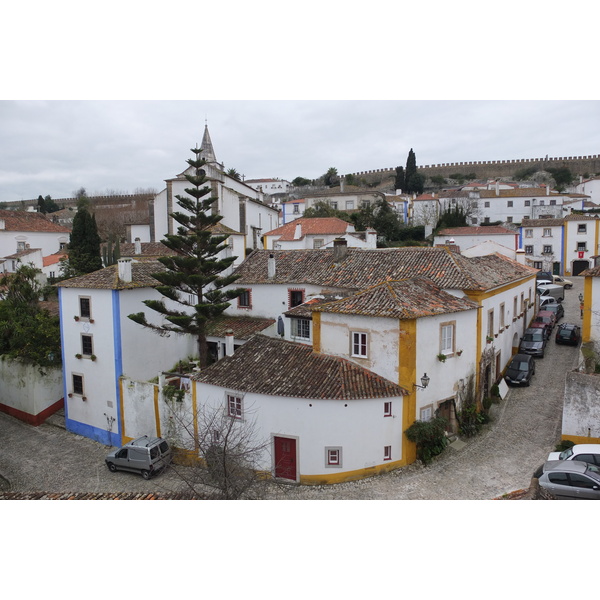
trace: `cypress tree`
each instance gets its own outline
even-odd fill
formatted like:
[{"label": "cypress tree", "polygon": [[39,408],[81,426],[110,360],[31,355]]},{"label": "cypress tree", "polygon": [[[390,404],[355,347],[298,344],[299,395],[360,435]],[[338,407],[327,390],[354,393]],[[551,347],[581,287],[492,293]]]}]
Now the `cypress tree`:
[{"label": "cypress tree", "polygon": [[72,274],[81,274],[93,272],[102,268],[102,262],[100,248],[100,239],[97,228],[95,217],[90,214],[85,206],[81,206],[78,210],[73,221],[73,229],[70,237],[69,252],[69,272]]},{"label": "cypress tree", "polygon": [[395,184],[395,189],[405,191],[405,175],[403,166],[399,166],[394,170],[396,171]]}]

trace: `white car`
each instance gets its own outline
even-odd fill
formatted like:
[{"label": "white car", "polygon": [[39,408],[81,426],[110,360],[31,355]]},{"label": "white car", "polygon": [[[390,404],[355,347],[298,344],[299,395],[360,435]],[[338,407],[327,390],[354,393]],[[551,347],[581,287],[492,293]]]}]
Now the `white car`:
[{"label": "white car", "polygon": [[564,287],[564,289],[571,289],[573,286],[573,282],[558,275],[553,275],[553,282],[555,285],[559,285]]},{"label": "white car", "polygon": [[596,465],[600,467],[600,444],[577,444],[561,452],[551,452],[548,456],[548,461],[565,460],[576,460]]}]

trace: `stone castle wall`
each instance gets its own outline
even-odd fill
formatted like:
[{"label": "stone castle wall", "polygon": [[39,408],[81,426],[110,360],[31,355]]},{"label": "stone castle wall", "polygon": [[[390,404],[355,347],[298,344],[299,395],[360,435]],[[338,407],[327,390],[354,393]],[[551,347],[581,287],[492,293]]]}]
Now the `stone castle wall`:
[{"label": "stone castle wall", "polygon": [[[538,171],[550,168],[568,167],[574,175],[593,174],[600,174],[600,155],[593,155],[589,156],[569,157],[553,157],[526,159],[518,159],[499,161],[482,161],[447,163],[428,165],[421,165],[416,168],[427,177],[440,175],[446,178],[455,173],[468,174],[474,173],[477,179],[501,177],[513,177],[516,172],[531,167],[536,167]],[[395,177],[395,167],[389,168],[358,172],[351,174],[371,183],[378,180],[382,181],[391,178]]]}]

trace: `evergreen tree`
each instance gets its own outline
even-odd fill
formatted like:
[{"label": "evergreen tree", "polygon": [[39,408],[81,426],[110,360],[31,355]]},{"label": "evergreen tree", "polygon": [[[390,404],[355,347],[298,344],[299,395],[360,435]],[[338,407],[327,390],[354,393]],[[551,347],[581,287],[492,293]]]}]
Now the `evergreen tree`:
[{"label": "evergreen tree", "polygon": [[394,170],[396,171],[395,182],[395,189],[405,191],[405,175],[403,166],[399,166]]},{"label": "evergreen tree", "polygon": [[85,206],[81,206],[78,210],[74,218],[72,232],[70,236],[68,274],[72,276],[92,272],[102,268],[102,262],[100,250],[100,239],[97,228],[95,217],[90,214]]},{"label": "evergreen tree", "polygon": [[42,195],[39,195],[37,201],[38,212],[42,214],[44,214],[47,212],[45,204],[45,201]]},{"label": "evergreen tree", "polygon": [[222,314],[231,305],[228,301],[242,295],[243,289],[224,289],[235,282],[237,275],[222,275],[233,263],[237,257],[220,258],[219,254],[227,247],[228,234],[216,235],[211,232],[223,217],[211,210],[217,198],[212,196],[203,167],[207,162],[200,157],[201,149],[190,149],[196,157],[186,160],[193,172],[184,174],[191,187],[185,188],[186,196],[177,195],[178,204],[185,212],[175,212],[170,215],[179,225],[175,234],[167,234],[162,242],[174,252],[174,256],[158,258],[167,270],[153,275],[161,284],[155,289],[167,299],[182,306],[184,310],[178,310],[163,300],[145,300],[144,304],[164,317],[162,324],[158,325],[148,322],[143,312],[128,315],[133,321],[162,335],[171,333],[190,334],[197,338],[200,367],[208,366],[208,349],[206,333],[208,323]]},{"label": "evergreen tree", "polygon": [[405,183],[406,193],[422,193],[424,188],[424,177],[418,173],[416,165],[416,155],[411,147],[407,159],[405,174]]}]

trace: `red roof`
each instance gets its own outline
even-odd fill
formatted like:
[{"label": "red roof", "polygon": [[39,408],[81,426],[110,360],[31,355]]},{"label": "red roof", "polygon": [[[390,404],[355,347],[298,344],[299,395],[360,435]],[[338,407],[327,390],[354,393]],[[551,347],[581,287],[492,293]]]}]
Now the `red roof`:
[{"label": "red roof", "polygon": [[8,210],[0,210],[0,220],[4,221],[4,227],[0,228],[9,231],[24,231],[43,232],[70,233],[71,230],[63,226],[50,221],[47,217],[40,213],[35,212]]},{"label": "red roof", "polygon": [[[299,218],[269,232],[264,234],[268,236],[280,236],[279,241],[291,241],[295,239],[300,239],[308,235],[341,235],[345,234],[350,223],[335,217],[325,217],[323,218]],[[301,233],[300,237],[296,237],[296,232],[299,225]]]}]

